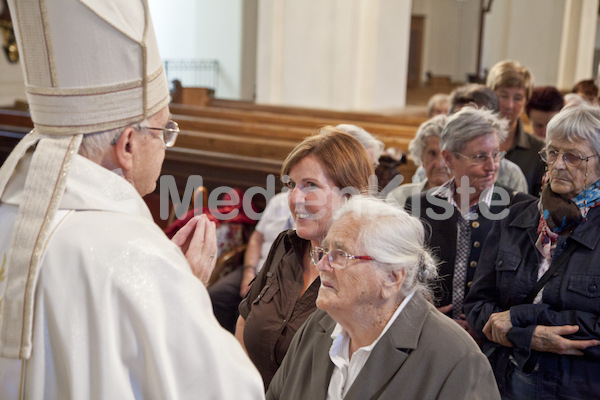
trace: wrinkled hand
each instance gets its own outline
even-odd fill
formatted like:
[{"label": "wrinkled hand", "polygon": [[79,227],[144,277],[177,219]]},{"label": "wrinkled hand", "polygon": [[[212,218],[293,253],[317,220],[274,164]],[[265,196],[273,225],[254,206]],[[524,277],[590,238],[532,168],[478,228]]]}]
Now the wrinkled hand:
[{"label": "wrinkled hand", "polygon": [[512,327],[512,324],[510,318],[510,310],[492,314],[486,323],[482,331],[485,335],[487,339],[494,342],[507,347],[513,347],[513,343],[508,340],[506,336],[508,332]]},{"label": "wrinkled hand", "polygon": [[204,285],[207,285],[216,263],[217,250],[216,227],[214,222],[208,220],[207,215],[198,215],[189,220],[173,237],[172,241],[180,247],[184,254],[195,276],[201,280]]},{"label": "wrinkled hand", "polygon": [[250,284],[255,277],[256,275],[255,269],[251,268],[244,267],[242,279],[240,286],[240,290],[239,293],[240,297],[245,298],[250,288]]},{"label": "wrinkled hand", "polygon": [[535,328],[531,344],[531,348],[538,351],[555,353],[562,355],[578,355],[580,356],[584,354],[581,350],[594,346],[600,345],[600,340],[572,340],[564,338],[563,336],[573,334],[579,330],[579,326],[575,325],[553,326],[542,326],[540,325]]}]

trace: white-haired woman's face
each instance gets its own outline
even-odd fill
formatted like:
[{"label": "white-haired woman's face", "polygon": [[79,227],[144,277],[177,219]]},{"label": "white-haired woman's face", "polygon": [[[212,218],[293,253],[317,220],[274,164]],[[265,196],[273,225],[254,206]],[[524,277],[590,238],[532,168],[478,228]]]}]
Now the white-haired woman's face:
[{"label": "white-haired woman's face", "polygon": [[440,148],[440,139],[436,136],[431,136],[425,139],[425,147],[421,158],[423,166],[425,170],[428,182],[430,187],[440,186],[450,178],[449,168],[448,170],[442,156]]},{"label": "white-haired woman's face", "polygon": [[289,208],[296,224],[297,235],[302,238],[320,243],[327,233],[333,213],[341,205],[342,194],[327,175],[320,161],[313,155],[308,155],[291,168],[289,175],[290,180],[288,186],[291,190],[289,194]]},{"label": "white-haired woman's face", "polygon": [[[358,259],[348,259],[345,263],[345,268],[333,268],[340,265],[332,266],[327,255],[318,262],[317,267],[320,274],[321,284],[316,302],[318,308],[328,312],[339,323],[346,326],[358,323],[355,319],[366,311],[377,312],[381,303],[389,297],[384,288],[384,275],[373,261]],[[366,255],[361,245],[356,242],[361,223],[347,213],[334,223],[322,243],[322,247],[327,251],[342,250],[349,255],[360,256]]]},{"label": "white-haired woman's face", "polygon": [[[600,178],[598,171],[598,157],[591,157],[586,161],[579,158],[596,155],[589,144],[583,141],[573,142],[566,140],[550,139],[547,144],[546,149],[547,152],[558,152],[555,162],[548,162],[549,181],[552,190],[566,199],[571,199],[580,193],[588,186],[596,181]],[[575,160],[575,165],[565,160],[564,156],[565,152],[573,156],[567,156],[567,160],[571,159]]]}]

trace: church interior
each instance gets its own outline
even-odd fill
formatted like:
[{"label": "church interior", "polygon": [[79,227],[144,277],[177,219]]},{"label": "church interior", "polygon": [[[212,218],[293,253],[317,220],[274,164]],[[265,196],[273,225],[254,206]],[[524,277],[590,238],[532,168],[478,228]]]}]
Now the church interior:
[{"label": "church interior", "polygon": [[[408,156],[408,146],[420,124],[427,120],[427,101],[436,93],[448,93],[465,83],[483,83],[489,67],[504,59],[516,60],[532,70],[535,85],[553,85],[566,94],[580,80],[595,79],[599,60],[598,0],[372,0],[332,1],[258,0],[198,1],[191,5],[185,0],[150,0],[150,5],[160,48],[172,93],[171,114],[182,130],[175,146],[167,150],[162,176],[173,176],[179,198],[184,199],[190,176],[201,176],[205,197],[222,186],[244,190],[254,187],[265,187],[269,176],[275,176],[275,190],[280,191],[279,172],[282,161],[296,144],[322,126],[346,123],[359,125],[385,143],[388,159],[387,168],[410,183],[416,168]],[[25,100],[22,74],[7,6],[3,0],[1,10],[4,53],[0,57],[0,158],[2,162],[22,136],[33,127]],[[159,183],[155,192],[145,198],[159,226],[166,228],[174,219],[172,193]],[[264,208],[266,201],[262,196],[254,196],[258,209]],[[169,205],[169,218],[159,211],[166,200]]]}]

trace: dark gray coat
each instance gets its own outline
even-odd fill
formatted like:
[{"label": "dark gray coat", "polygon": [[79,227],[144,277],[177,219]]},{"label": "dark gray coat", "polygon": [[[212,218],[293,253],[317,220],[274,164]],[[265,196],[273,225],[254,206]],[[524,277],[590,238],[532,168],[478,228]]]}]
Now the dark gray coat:
[{"label": "dark gray coat", "polygon": [[[531,351],[531,340],[536,325],[558,326],[563,325],[577,325],[581,328],[576,334],[566,337],[570,339],[600,339],[600,207],[591,208],[586,220],[577,227],[558,248],[552,263],[560,262],[562,253],[565,261],[545,285],[541,304],[524,303],[525,299],[536,283],[541,256],[535,247],[539,219],[538,200],[518,204],[511,208],[508,217],[495,223],[486,241],[470,292],[464,303],[468,321],[473,328],[480,333],[492,313],[509,310],[513,327],[506,336],[516,346],[510,349],[485,340],[483,348],[491,357],[493,365],[497,373],[512,365],[506,362],[511,354],[520,369],[529,372],[538,364],[542,383],[538,388],[539,398],[549,399],[562,398],[597,398],[600,391],[600,381],[597,377],[600,366],[600,345],[583,350],[584,356],[562,356],[552,353]],[[502,386],[502,376],[498,377]]]}]

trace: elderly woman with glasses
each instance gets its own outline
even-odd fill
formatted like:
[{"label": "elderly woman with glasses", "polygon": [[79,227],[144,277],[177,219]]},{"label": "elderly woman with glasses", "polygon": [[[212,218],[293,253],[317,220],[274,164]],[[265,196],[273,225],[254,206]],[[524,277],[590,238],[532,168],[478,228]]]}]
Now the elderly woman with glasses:
[{"label": "elderly woman with glasses", "polygon": [[398,204],[403,207],[408,197],[427,190],[440,186],[450,178],[449,171],[444,162],[440,148],[440,137],[447,120],[447,115],[440,114],[426,121],[420,125],[414,138],[409,145],[409,151],[413,161],[416,165],[423,168],[426,177],[423,181],[404,184],[395,189],[389,193],[386,199],[388,202]]},{"label": "elderly woman with glasses", "polygon": [[600,108],[584,105],[565,109],[552,118],[547,127],[546,145],[541,155],[548,167],[547,180],[539,200],[523,202],[511,208],[507,217],[496,222],[485,244],[472,288],[465,302],[469,322],[484,340],[483,347],[493,366],[502,394],[509,399],[541,398],[548,399],[589,399],[598,397],[600,382],[597,377],[600,366],[600,260],[600,202]]},{"label": "elderly woman with glasses", "polygon": [[462,307],[465,295],[469,290],[481,253],[481,248],[492,225],[494,219],[501,218],[510,204],[531,197],[527,194],[515,192],[506,187],[496,184],[500,161],[505,153],[500,151],[501,144],[507,134],[507,123],[489,110],[472,108],[468,106],[449,117],[441,136],[440,145],[445,163],[451,171],[452,179],[437,189],[408,198],[406,206],[414,215],[420,217],[430,230],[429,244],[440,260],[440,277],[434,288],[434,300],[437,307],[450,316],[465,329],[474,335],[467,322]]},{"label": "elderly woman with glasses", "polygon": [[437,310],[427,299],[431,296],[427,285],[437,276],[435,259],[424,246],[425,233],[421,223],[402,209],[378,199],[364,196],[355,196],[342,206],[334,216],[332,225],[321,245],[312,249],[312,260],[316,265],[321,281],[316,302],[318,308],[295,335],[282,365],[275,376],[267,393],[267,399],[390,399],[394,398],[413,399],[497,399],[499,395],[490,366],[472,338]]}]

